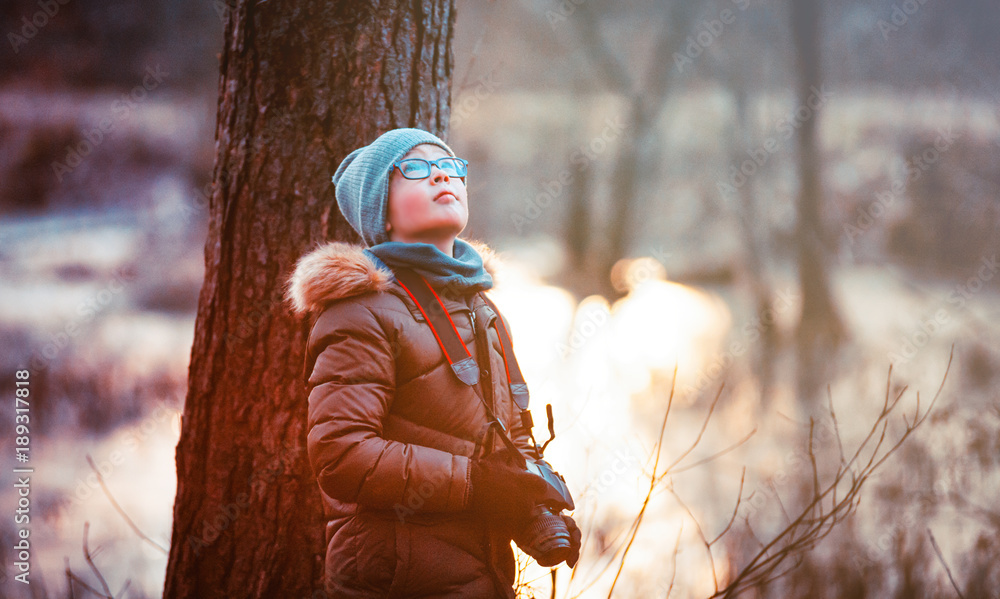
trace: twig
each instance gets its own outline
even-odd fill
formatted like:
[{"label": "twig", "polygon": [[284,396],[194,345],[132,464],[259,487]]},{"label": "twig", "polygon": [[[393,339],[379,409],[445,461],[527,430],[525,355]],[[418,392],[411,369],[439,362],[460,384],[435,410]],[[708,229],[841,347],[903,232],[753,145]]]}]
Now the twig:
[{"label": "twig", "polygon": [[89,521],[84,523],[83,548],[85,559],[93,572],[100,582],[104,590],[104,596],[113,599],[113,596],[109,587],[106,581],[94,562],[90,553],[88,545]]},{"label": "twig", "polygon": [[[801,553],[813,547],[828,535],[835,525],[853,513],[860,500],[860,493],[864,484],[883,463],[897,451],[906,440],[928,417],[940,395],[950,370],[954,351],[954,346],[939,387],[933,399],[923,412],[915,411],[912,420],[905,419],[906,426],[899,438],[884,449],[889,417],[898,405],[906,386],[893,398],[891,390],[891,367],[890,367],[882,409],[871,428],[850,459],[841,461],[831,481],[824,487],[819,484],[818,470],[813,449],[813,434],[814,424],[811,419],[808,450],[812,467],[813,498],[786,527],[760,549],[724,589],[715,593],[713,597],[733,597],[746,590],[784,576],[790,569],[778,570],[787,558],[801,559]],[[837,489],[850,477],[850,485],[843,497],[837,499]],[[861,463],[861,456],[872,441],[878,438],[866,462]],[[751,536],[757,538],[749,526],[749,519],[745,517]],[[856,463],[861,470],[854,471]],[[829,501],[829,510],[824,504]]]},{"label": "twig", "polygon": [[99,484],[113,506],[137,535],[157,549],[165,555],[169,555],[169,551],[151,538],[141,531],[115,499],[106,485],[102,475],[97,468],[91,456],[87,453],[86,457],[87,461],[97,478]]},{"label": "twig", "polygon": [[929,527],[927,531],[933,548],[940,562],[944,568],[953,587],[956,593],[960,599],[965,599],[957,584],[948,565],[945,560],[938,544]]},{"label": "twig", "polygon": [[69,565],[69,561],[68,557],[64,557],[65,567],[65,573],[67,578],[67,582],[69,595],[69,599],[75,599],[75,595],[73,585],[74,580],[74,576],[71,570]]},{"label": "twig", "polygon": [[638,515],[634,521],[631,534],[622,554],[618,568],[609,590],[608,597],[610,599],[621,573],[629,551],[634,541],[653,492],[657,483],[657,470],[661,454],[663,437],[671,409],[674,396],[677,376],[678,367],[675,363],[672,383],[668,399],[667,407],[661,424],[661,428],[656,446],[654,465],[649,487]]},{"label": "twig", "polygon": [[828,383],[827,387],[828,393],[829,409],[834,427],[835,435],[837,440],[840,457],[840,461],[841,465],[845,464],[845,459],[839,426],[834,407],[831,387]]},{"label": "twig", "polygon": [[668,599],[674,586],[676,574],[676,559],[680,546],[680,539],[683,528],[683,523],[681,523],[675,543],[675,548],[671,555],[671,573],[670,582],[664,599]]},{"label": "twig", "polygon": [[123,597],[125,592],[129,588],[131,580],[127,579],[126,579],[125,583],[124,583],[122,588],[119,592],[117,596],[119,598]]},{"label": "twig", "polygon": [[[726,385],[722,384],[709,408],[708,412],[696,437],[693,443],[684,451],[680,455],[675,461],[666,468],[663,474],[658,477],[661,479],[673,471],[673,469],[691,453],[697,446],[700,442],[717,405],[720,399],[725,386]],[[656,473],[654,468],[654,481],[656,478]],[[673,388],[671,390],[671,399],[672,401]],[[676,366],[675,368],[675,380],[676,378]],[[661,431],[661,439],[662,437],[662,429]]]},{"label": "twig", "polygon": [[99,597],[103,597],[106,599],[111,599],[110,596],[103,595],[102,592],[94,588],[88,584],[81,578],[70,570],[67,570],[67,575],[70,580],[71,595],[72,597],[72,583],[74,582],[80,585],[93,594]]},{"label": "twig", "polygon": [[808,456],[809,456],[812,468],[814,492],[815,496],[819,494],[818,469],[813,447],[814,420],[810,417],[808,445]]},{"label": "twig", "polygon": [[770,481],[771,489],[773,490],[775,499],[776,499],[781,510],[787,522],[791,523],[792,519],[788,513],[785,507],[778,491],[777,486],[773,481]]},{"label": "twig", "polygon": [[714,544],[726,534],[731,528],[737,516],[738,510],[741,503],[742,492],[744,487],[746,469],[744,465],[741,474],[740,484],[737,496],[737,500],[735,504],[731,518],[721,533],[714,538],[709,544],[710,545]]},{"label": "twig", "polygon": [[757,431],[755,426],[749,433],[740,440],[732,445],[708,457],[683,467],[672,470],[671,474],[675,475],[705,464],[710,462],[738,448],[748,441]]},{"label": "twig", "polygon": [[713,579],[714,589],[717,594],[718,590],[718,581],[714,562],[714,558],[711,549],[711,544],[707,539],[698,521],[688,507],[671,487],[670,490],[676,500],[689,516],[694,523],[697,531],[706,549],[708,557],[710,562]]}]

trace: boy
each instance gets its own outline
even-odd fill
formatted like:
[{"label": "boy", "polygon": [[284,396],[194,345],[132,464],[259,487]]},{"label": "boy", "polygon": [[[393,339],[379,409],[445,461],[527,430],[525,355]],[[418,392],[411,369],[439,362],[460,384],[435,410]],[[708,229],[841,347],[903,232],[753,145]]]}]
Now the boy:
[{"label": "boy", "polygon": [[[289,282],[289,296],[297,313],[319,313],[310,334],[305,367],[309,392],[307,445],[310,461],[322,492],[327,520],[326,590],[331,596],[354,598],[401,597],[514,598],[515,565],[510,543],[537,521],[537,510],[548,484],[523,468],[524,458],[538,457],[513,395],[501,332],[507,325],[480,293],[492,287],[493,255],[485,246],[474,246],[458,237],[468,223],[467,167],[440,138],[419,129],[395,129],[345,157],[333,178],[339,208],[367,248],[332,241],[301,257]],[[409,272],[426,283],[438,305],[424,307],[398,273]],[[561,516],[571,541],[567,561],[572,567],[579,555],[580,532],[570,516]],[[431,308],[445,312],[448,325],[435,328]],[[498,441],[502,428],[520,457]],[[446,351],[448,335],[457,336],[458,350]]]}]

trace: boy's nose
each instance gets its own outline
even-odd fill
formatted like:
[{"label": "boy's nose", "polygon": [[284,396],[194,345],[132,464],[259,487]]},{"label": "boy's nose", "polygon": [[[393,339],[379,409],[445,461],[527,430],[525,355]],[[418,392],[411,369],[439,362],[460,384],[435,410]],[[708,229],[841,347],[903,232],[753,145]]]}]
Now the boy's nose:
[{"label": "boy's nose", "polygon": [[448,174],[441,170],[436,166],[432,166],[432,181],[436,182],[450,181]]}]

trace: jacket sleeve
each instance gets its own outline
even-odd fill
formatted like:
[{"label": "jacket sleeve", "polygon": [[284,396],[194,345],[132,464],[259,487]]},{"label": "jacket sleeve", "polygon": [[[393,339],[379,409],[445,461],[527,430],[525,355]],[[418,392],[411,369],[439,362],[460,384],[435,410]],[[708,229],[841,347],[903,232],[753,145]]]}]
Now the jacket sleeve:
[{"label": "jacket sleeve", "polygon": [[426,511],[457,511],[466,506],[469,489],[469,458],[431,448],[389,440],[383,437],[383,424],[391,407],[395,392],[395,370],[393,344],[373,312],[361,302],[346,300],[332,304],[320,318],[310,339],[309,356],[316,356],[309,378],[307,450],[312,468],[320,486],[327,495],[340,501],[387,509],[405,508]]}]

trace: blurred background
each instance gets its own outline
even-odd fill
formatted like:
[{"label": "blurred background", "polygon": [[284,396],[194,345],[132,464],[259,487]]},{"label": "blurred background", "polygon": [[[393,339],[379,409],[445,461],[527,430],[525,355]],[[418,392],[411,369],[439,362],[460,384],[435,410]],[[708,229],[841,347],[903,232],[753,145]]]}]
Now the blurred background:
[{"label": "blurred background", "polygon": [[[1000,5],[986,0],[823,2],[815,31],[786,2],[749,0],[610,2],[596,0],[459,2],[449,144],[470,162],[470,236],[501,251],[507,268],[493,295],[508,316],[536,410],[551,402],[558,436],[546,453],[579,498],[576,515],[588,534],[580,568],[560,571],[559,596],[606,596],[647,491],[660,427],[677,367],[673,407],[661,447],[667,463],[693,443],[717,393],[720,401],[688,462],[731,452],[675,475],[654,493],[614,591],[621,597],[711,596],[713,567],[721,581],[735,572],[812,497],[808,423],[834,434],[814,435],[820,475],[835,471],[840,445],[853,450],[876,422],[885,397],[907,389],[900,405],[912,423],[918,389],[924,410],[941,383],[953,344],[955,358],[934,412],[865,486],[857,513],[801,558],[794,572],[757,592],[772,597],[938,597],[954,593],[944,563],[966,597],[1000,597],[1000,421],[997,271],[1000,267]],[[116,594],[157,598],[163,583],[175,485],[174,458],[203,265],[212,168],[223,1],[154,0],[147,3],[11,0],[0,6],[5,45],[0,55],[0,387],[12,397],[15,370],[32,366],[32,585],[29,593],[11,579],[15,525],[6,517],[0,525],[0,595],[68,598],[67,570],[97,586],[82,550],[86,522],[91,555]],[[524,596],[549,594],[546,571],[526,569]],[[723,533],[739,496],[738,518],[710,555],[701,540]],[[0,491],[5,507],[17,502],[6,471]],[[147,536],[141,540],[109,499],[109,493]],[[889,423],[887,437],[898,438],[905,424],[900,414]],[[14,454],[14,437],[4,432],[1,452]],[[3,402],[4,423],[14,423],[13,402]]]}]

